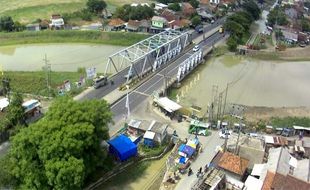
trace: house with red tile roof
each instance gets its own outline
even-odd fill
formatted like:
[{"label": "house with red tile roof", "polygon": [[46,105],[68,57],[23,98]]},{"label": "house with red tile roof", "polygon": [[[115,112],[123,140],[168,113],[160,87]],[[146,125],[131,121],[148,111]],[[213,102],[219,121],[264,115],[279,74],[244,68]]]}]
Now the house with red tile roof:
[{"label": "house with red tile roof", "polygon": [[192,14],[196,13],[196,12],[195,8],[189,3],[185,2],[183,3],[182,4],[182,11],[183,15],[187,17],[192,15]]},{"label": "house with red tile roof", "polygon": [[105,28],[106,31],[117,31],[123,29],[124,29],[125,25],[125,23],[122,19],[118,18],[115,18],[110,20]]},{"label": "house with red tile roof", "polygon": [[218,163],[218,167],[219,167],[233,174],[235,174],[235,176],[239,176],[240,178],[244,175],[249,163],[249,160],[242,158],[232,153],[228,152],[224,152],[221,158]]}]

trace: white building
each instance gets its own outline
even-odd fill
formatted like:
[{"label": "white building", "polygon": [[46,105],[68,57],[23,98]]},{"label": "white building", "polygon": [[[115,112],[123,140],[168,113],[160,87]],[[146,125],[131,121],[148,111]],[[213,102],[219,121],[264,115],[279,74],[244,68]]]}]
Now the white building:
[{"label": "white building", "polygon": [[220,2],[220,0],[210,0],[210,3],[217,4],[221,3]]}]

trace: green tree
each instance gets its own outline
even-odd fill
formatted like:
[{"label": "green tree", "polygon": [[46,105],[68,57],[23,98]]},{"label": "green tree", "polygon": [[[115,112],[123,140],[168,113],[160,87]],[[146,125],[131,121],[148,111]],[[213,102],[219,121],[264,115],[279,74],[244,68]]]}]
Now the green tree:
[{"label": "green tree", "polygon": [[4,122],[2,128],[2,130],[8,130],[13,134],[17,133],[16,132],[15,130],[17,130],[20,128],[20,124],[22,126],[26,125],[25,109],[24,108],[22,105],[23,101],[23,98],[21,94],[19,93],[13,93],[13,95],[9,105],[6,113],[5,114]]},{"label": "green tree", "polygon": [[16,21],[14,24],[14,30],[18,32],[22,31],[26,29],[25,25],[21,24],[20,22]]},{"label": "green tree", "polygon": [[126,4],[121,7],[118,7],[115,12],[113,16],[115,18],[120,18],[125,21],[128,21],[129,19],[134,20],[139,20],[148,19],[155,15],[153,8],[147,6],[143,6],[139,5],[135,7],[129,6],[131,5]]},{"label": "green tree", "polygon": [[229,37],[227,41],[227,45],[229,50],[234,52],[235,51],[236,51],[238,44],[237,40],[233,37]]},{"label": "green tree", "polygon": [[109,139],[108,129],[108,125],[112,120],[112,115],[106,102],[101,100],[90,100],[82,102],[73,101],[71,98],[63,97],[56,100],[51,106],[45,117],[38,122],[23,129],[16,135],[12,138],[11,145],[8,155],[7,162],[8,173],[16,182],[17,188],[22,189],[81,189],[85,180],[97,167],[101,166],[107,154],[100,147],[100,141]]},{"label": "green tree", "polygon": [[195,16],[191,19],[192,26],[193,25],[195,27],[199,25],[200,23],[201,25],[201,17],[197,15]]},{"label": "green tree", "polygon": [[189,2],[194,8],[198,8],[199,6],[199,1],[195,0],[190,0]]},{"label": "green tree", "polygon": [[261,10],[260,9],[257,4],[257,2],[256,4],[253,0],[249,0],[242,4],[243,9],[252,15],[255,20],[258,20],[260,17]]},{"label": "green tree", "polygon": [[3,31],[10,32],[14,30],[14,24],[13,19],[9,16],[3,16],[1,17],[0,18],[0,31]]},{"label": "green tree", "polygon": [[310,24],[309,20],[303,18],[301,21],[301,23],[302,31],[306,32],[310,32]]},{"label": "green tree", "polygon": [[88,9],[92,12],[95,13],[101,13],[103,9],[105,9],[107,5],[105,1],[101,0],[88,0],[86,4]]},{"label": "green tree", "polygon": [[232,37],[233,36],[237,38],[241,39],[244,34],[245,34],[245,30],[243,26],[237,22],[232,20],[227,20],[229,21],[225,22],[224,26],[225,30],[230,31]]},{"label": "green tree", "polygon": [[176,11],[176,12],[181,10],[181,5],[180,7],[179,3],[171,3],[173,4],[169,4],[168,7],[170,10]]},{"label": "green tree", "polygon": [[276,24],[281,25],[286,25],[288,24],[288,20],[286,15],[285,14],[283,9],[277,6],[277,7],[274,8],[274,9],[270,11],[267,17],[268,25],[272,26]]}]

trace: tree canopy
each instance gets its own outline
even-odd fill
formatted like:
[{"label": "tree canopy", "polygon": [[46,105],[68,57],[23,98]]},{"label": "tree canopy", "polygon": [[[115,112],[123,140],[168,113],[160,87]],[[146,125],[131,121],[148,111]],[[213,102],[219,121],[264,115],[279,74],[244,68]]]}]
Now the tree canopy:
[{"label": "tree canopy", "polygon": [[9,132],[14,134],[16,129],[17,131],[19,127],[17,126],[22,126],[26,125],[25,111],[22,105],[23,101],[23,98],[21,94],[19,93],[13,93],[13,95],[7,110],[4,115],[3,122],[1,122],[0,131],[9,131]]},{"label": "tree canopy", "polygon": [[272,26],[276,24],[280,25],[284,25],[288,24],[288,20],[286,14],[285,16],[284,10],[283,10],[279,7],[278,6],[276,7],[272,10],[269,13],[267,17],[268,25]]},{"label": "tree canopy", "polygon": [[242,5],[243,9],[252,15],[255,20],[258,20],[260,17],[261,10],[260,9],[256,3],[252,0],[251,0],[244,2]]},{"label": "tree canopy", "polygon": [[170,10],[176,11],[180,11],[181,9],[180,5],[178,4],[180,3],[171,3],[173,4],[169,4],[168,7]]},{"label": "tree canopy", "polygon": [[193,25],[195,27],[199,25],[200,23],[201,25],[201,17],[197,15],[195,16],[191,19],[192,26]]},{"label": "tree canopy", "polygon": [[13,19],[9,16],[3,16],[1,17],[0,18],[0,32],[3,31],[10,32],[14,30],[14,24]]},{"label": "tree canopy", "polygon": [[67,97],[62,97],[55,101],[49,109],[45,117],[38,122],[26,128],[21,129],[21,131],[12,138],[10,150],[6,159],[7,165],[3,167],[16,184],[17,188],[24,189],[81,189],[86,178],[99,166],[101,166],[107,154],[101,150],[100,145],[101,140],[105,140],[109,138],[108,131],[108,125],[112,120],[112,115],[106,102],[99,100],[90,100],[82,102],[77,102]]},{"label": "tree canopy", "polygon": [[101,0],[88,0],[86,4],[88,9],[92,12],[94,13],[98,13],[102,12],[102,10],[106,8],[107,5],[105,1]]},{"label": "tree canopy", "polygon": [[116,18],[120,18],[125,21],[132,20],[139,20],[148,19],[155,15],[153,8],[150,7],[145,5],[143,6],[139,5],[134,7],[127,4],[121,7],[117,8],[114,14],[115,19]]}]

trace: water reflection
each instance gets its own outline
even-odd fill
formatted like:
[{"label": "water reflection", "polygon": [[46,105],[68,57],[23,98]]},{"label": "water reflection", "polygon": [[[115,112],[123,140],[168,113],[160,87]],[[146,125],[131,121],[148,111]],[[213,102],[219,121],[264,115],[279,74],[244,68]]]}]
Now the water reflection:
[{"label": "water reflection", "polygon": [[0,59],[4,70],[17,71],[37,71],[41,70],[44,65],[43,58],[46,53],[53,71],[77,71],[77,68],[82,67],[90,67],[95,66],[100,73],[104,71],[108,56],[123,48],[119,46],[103,45],[72,44],[37,44],[35,45],[28,45],[8,46],[4,46],[0,47]]},{"label": "water reflection", "polygon": [[225,55],[227,56],[209,59],[205,65],[200,67],[190,76],[186,80],[182,82],[182,87],[177,90],[179,101],[183,104],[188,106],[195,105],[205,108],[211,102],[212,88],[213,85],[217,85],[219,93],[225,90],[227,83],[230,83],[227,100],[230,103],[234,103],[254,106],[271,106],[275,107],[290,106],[310,106],[310,89],[308,84],[310,83],[310,62],[275,62],[254,60],[250,58],[231,56]]}]

